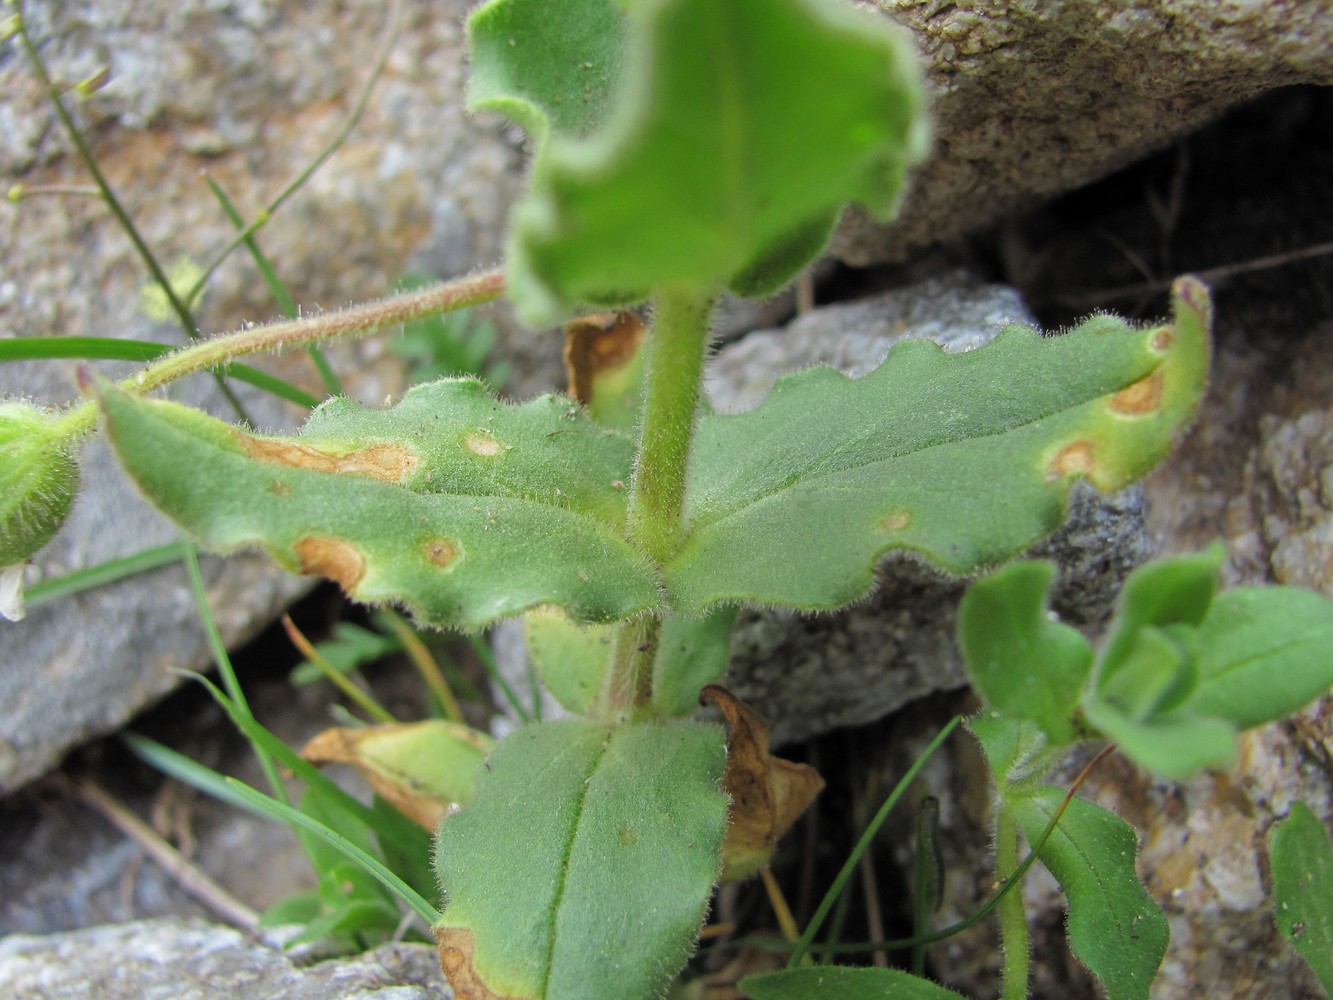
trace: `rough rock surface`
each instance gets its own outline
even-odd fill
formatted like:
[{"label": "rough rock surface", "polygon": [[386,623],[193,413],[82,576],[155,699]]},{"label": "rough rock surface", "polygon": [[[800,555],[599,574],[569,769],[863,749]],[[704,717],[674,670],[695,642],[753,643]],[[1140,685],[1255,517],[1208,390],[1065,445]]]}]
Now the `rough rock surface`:
[{"label": "rough rock surface", "polygon": [[52,1000],[231,1000],[242,997],[294,1000],[448,1000],[454,995],[443,980],[434,947],[416,944],[385,945],[351,959],[323,961],[306,967],[296,966],[279,948],[255,941],[233,929],[198,921],[155,920],[112,925],[48,936],[11,935],[0,942],[0,996]]},{"label": "rough rock surface", "polygon": [[[180,260],[209,261],[235,233],[198,174],[205,169],[250,217],[314,159],[346,121],[379,50],[390,5],[362,1],[315,9],[297,5],[87,1],[25,6],[30,28],[55,79],[73,83],[107,66],[111,82],[86,102],[67,96],[105,174],[166,268]],[[361,122],[343,146],[258,234],[282,278],[306,310],[380,296],[406,271],[455,275],[498,260],[506,215],[521,176],[522,152],[495,122],[472,123],[460,108],[464,76],[462,19],[468,0],[403,5],[403,28]],[[172,567],[34,610],[19,626],[0,621],[0,792],[11,790],[56,765],[68,747],[111,730],[178,683],[172,668],[203,668],[210,658],[183,571]],[[29,197],[0,211],[0,337],[103,333],[179,344],[182,331],[145,313],[139,295],[146,271],[103,206],[94,197]],[[84,451],[82,492],[72,521],[29,571],[29,583],[175,539],[176,531],[140,501],[104,449],[95,443]],[[19,48],[11,42],[0,55],[0,178],[32,188],[88,182]],[[257,556],[206,565],[211,604],[229,645],[243,641],[307,586]],[[211,334],[277,315],[252,260],[241,250],[213,275],[198,312],[200,327]],[[330,350],[332,364],[360,399],[376,402],[403,389],[403,366],[379,340]],[[0,397],[15,394],[58,405],[74,396],[73,362],[0,364]],[[524,333],[515,378],[543,382],[558,369],[558,355]],[[246,395],[252,418],[263,428],[292,425],[296,408]],[[311,392],[321,383],[303,353],[266,363]],[[201,376],[179,391],[198,403],[207,400],[212,381]],[[108,374],[127,372],[128,366],[96,362]]]},{"label": "rough rock surface", "polygon": [[909,249],[961,236],[1043,200],[1101,178],[1209,121],[1231,106],[1282,86],[1333,83],[1333,11],[1326,0],[1301,0],[1278,4],[1263,0],[1100,0],[1096,4],[1078,0],[875,0],[888,15],[912,29],[927,63],[934,110],[935,149],[915,174],[903,214],[886,228],[853,211],[844,221],[833,252],[855,264],[901,259]]}]

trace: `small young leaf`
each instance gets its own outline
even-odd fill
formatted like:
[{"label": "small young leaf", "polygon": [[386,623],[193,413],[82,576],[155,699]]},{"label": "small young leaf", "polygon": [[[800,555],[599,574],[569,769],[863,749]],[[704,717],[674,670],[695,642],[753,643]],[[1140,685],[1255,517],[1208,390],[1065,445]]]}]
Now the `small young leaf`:
[{"label": "small young leaf", "polygon": [[329,400],[312,414],[303,434],[290,438],[253,435],[177,404],[144,400],[107,386],[101,395],[109,437],[121,460],[151,501],[205,544],[223,551],[262,544],[287,569],[335,578],[351,596],[366,603],[401,601],[425,624],[475,628],[541,604],[559,605],[580,621],[613,621],[660,603],[653,568],[622,537],[626,491],[617,485],[630,477],[632,445],[626,437],[598,427],[563,400],[549,395],[521,405],[501,405],[474,379],[451,379],[414,387],[391,409],[370,410],[344,398]]},{"label": "small young leaf", "polygon": [[824,367],[781,378],[765,403],[747,414],[703,416],[691,457],[686,503],[687,537],[678,557],[666,567],[666,584],[674,610],[689,615],[720,601],[754,601],[811,610],[836,608],[865,595],[873,585],[875,561],[888,550],[911,550],[951,573],[967,574],[1012,557],[1060,524],[1071,482],[1085,477],[1102,490],[1118,489],[1146,473],[1167,451],[1199,402],[1208,364],[1206,291],[1196,280],[1184,277],[1176,283],[1172,325],[1138,331],[1111,317],[1096,317],[1064,336],[1043,339],[1035,330],[1012,326],[984,348],[952,356],[926,340],[901,342],[878,370],[855,381]]},{"label": "small young leaf", "polygon": [[816,966],[748,976],[737,985],[752,1000],[894,1000],[963,1000],[963,995],[898,969]]},{"label": "small young leaf", "polygon": [[1031,785],[1043,778],[1056,762],[1061,750],[1050,746],[1047,737],[1035,720],[1024,718],[1016,718],[994,711],[983,711],[967,719],[967,727],[977,739],[990,766],[998,790],[1003,794],[1009,789],[1023,785]]},{"label": "small young leaf", "polygon": [[1217,543],[1204,552],[1157,560],[1137,569],[1126,579],[1117,603],[1116,612],[1096,666],[1096,682],[1100,691],[1130,655],[1140,630],[1146,627],[1176,625],[1197,626],[1204,620],[1217,587],[1218,572],[1226,556],[1225,547]]},{"label": "small young leaf", "polygon": [[1193,693],[1198,680],[1197,636],[1192,626],[1168,625],[1163,627],[1145,626],[1135,631],[1131,642],[1124,646],[1117,669],[1104,679],[1096,694],[1097,699],[1116,705],[1132,719],[1140,721],[1164,715],[1177,707]]},{"label": "small young leaf", "polygon": [[1326,692],[1333,683],[1333,602],[1316,592],[1287,587],[1240,588],[1218,595],[1198,631],[1200,679],[1186,706],[1189,711],[1223,718],[1241,730],[1282,718]]},{"label": "small young leaf", "polygon": [[714,609],[697,620],[671,615],[665,616],[659,636],[657,651],[653,666],[652,704],[660,716],[671,718],[688,716],[698,708],[701,689],[721,679],[730,661],[730,638],[738,609],[734,606],[724,606]]},{"label": "small young leaf", "polygon": [[615,727],[575,720],[525,725],[501,742],[492,755],[472,803],[441,826],[436,862],[446,895],[446,911],[436,927],[442,965],[457,995],[548,1000],[578,996],[645,1000],[659,995],[687,957],[718,873],[728,803],[718,787],[726,758],[721,727],[688,722],[641,723]]},{"label": "small young leaf", "polygon": [[1057,571],[1054,563],[1029,561],[1015,564],[974,582],[963,597],[958,614],[959,642],[970,681],[987,704],[1011,716],[1034,719],[1056,745],[1073,742],[1072,717],[1093,658],[1092,647],[1077,630],[1051,619],[1047,601]]},{"label": "small young leaf", "polygon": [[601,691],[605,677],[610,669],[614,626],[576,625],[560,608],[540,607],[527,613],[523,619],[527,655],[546,688],[561,706],[575,715],[590,715]]},{"label": "small young leaf", "polygon": [[[560,610],[542,606],[523,616],[528,656],[550,692],[563,707],[575,715],[590,715],[612,665],[615,626],[576,625]],[[731,629],[738,609],[724,605],[695,620],[667,614],[662,622],[653,663],[652,704],[659,718],[677,718],[691,715],[698,707],[699,690],[719,679],[729,663]]]},{"label": "small young leaf", "polygon": [[[662,286],[708,292],[725,285],[744,295],[768,294],[792,278],[824,245],[845,202],[860,201],[879,218],[892,212],[907,169],[924,152],[921,87],[909,41],[888,21],[824,0],[646,0],[629,6],[622,78],[604,127],[583,141],[552,133],[535,162],[531,193],[515,212],[510,254],[510,290],[521,313],[536,326],[559,319],[576,302],[615,306],[636,302]],[[562,108],[581,98],[574,80],[542,86],[546,119],[557,117],[555,94],[563,96]],[[520,106],[515,119],[545,129],[536,115]],[[602,55],[590,45],[585,59],[600,73]],[[610,32],[599,30],[595,42],[604,44]],[[567,69],[581,64],[565,56]]]},{"label": "small young leaf", "polygon": [[1328,831],[1304,802],[1294,801],[1287,818],[1274,825],[1269,835],[1270,862],[1272,871],[1275,920],[1279,931],[1303,957],[1321,983],[1326,994],[1333,996],[1333,849]]},{"label": "small young leaf", "polygon": [[[1167,920],[1139,879],[1134,865],[1138,847],[1134,829],[1111,812],[1075,797],[1038,856],[1059,882],[1068,899],[1067,935],[1074,954],[1104,985],[1110,1000],[1146,1000],[1170,938]],[[1036,842],[1065,797],[1064,791],[1051,785],[1014,791],[1004,797],[1030,842]]]},{"label": "small young leaf", "polygon": [[1237,754],[1235,728],[1223,719],[1201,715],[1185,710],[1143,719],[1133,717],[1120,707],[1093,695],[1084,703],[1084,711],[1088,722],[1108,738],[1115,741],[1124,754],[1145,769],[1175,780],[1184,780],[1206,769],[1227,769],[1234,763]]}]

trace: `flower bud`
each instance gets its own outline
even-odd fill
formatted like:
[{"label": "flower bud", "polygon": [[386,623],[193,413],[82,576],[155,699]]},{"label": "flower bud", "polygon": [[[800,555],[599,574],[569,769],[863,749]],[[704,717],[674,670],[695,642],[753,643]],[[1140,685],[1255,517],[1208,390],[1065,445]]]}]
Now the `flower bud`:
[{"label": "flower bud", "polygon": [[60,432],[55,418],[49,413],[27,402],[0,402],[0,568],[21,565],[53,537],[68,515],[77,486],[78,472],[70,439]]}]

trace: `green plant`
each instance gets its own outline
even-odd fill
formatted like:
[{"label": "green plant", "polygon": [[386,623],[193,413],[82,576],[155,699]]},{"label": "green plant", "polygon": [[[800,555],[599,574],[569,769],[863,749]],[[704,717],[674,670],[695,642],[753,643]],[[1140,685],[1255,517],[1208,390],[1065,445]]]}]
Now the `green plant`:
[{"label": "green plant", "polygon": [[[405,605],[420,624],[475,632],[506,616],[526,615],[532,661],[549,690],[576,718],[527,724],[495,747],[474,787],[445,798],[468,805],[439,824],[434,860],[447,898],[442,915],[317,807],[302,813],[225,785],[250,807],[269,809],[355,858],[433,923],[443,967],[459,997],[655,997],[687,959],[717,880],[755,871],[819,784],[809,772],[769,755],[764,723],[719,688],[735,607],[757,603],[809,611],[841,607],[869,593],[880,556],[905,550],[955,575],[973,574],[1013,557],[1059,525],[1073,481],[1115,490],[1148,472],[1194,415],[1207,378],[1210,302],[1199,281],[1176,282],[1170,323],[1142,329],[1102,315],[1055,339],[1012,326],[985,348],[955,356],[920,341],[900,345],[877,371],[855,381],[821,368],[782,378],[764,405],[745,415],[710,414],[699,390],[713,304],[723,291],[760,296],[781,287],[822,250],[846,202],[887,217],[924,142],[919,79],[905,42],[882,22],[827,0],[565,0],[492,0],[472,14],[473,105],[506,112],[536,144],[530,193],[514,212],[506,287],[519,312],[536,326],[588,309],[652,303],[641,390],[630,379],[585,408],[551,395],[517,405],[498,401],[478,378],[448,378],[415,387],[393,407],[372,411],[340,397],[319,405],[299,436],[261,436],[143,393],[241,354],[467,306],[500,293],[495,274],[392,300],[355,316],[253,329],[161,360],[121,386],[88,376],[111,446],[146,496],[210,549],[265,548],[286,569],[333,578],[358,601]],[[1328,602],[1271,590],[1212,598],[1217,554],[1160,564],[1131,581],[1101,655],[1043,611],[1051,570],[1022,563],[972,589],[960,634],[976,686],[995,710],[973,720],[1000,789],[997,865],[1016,883],[1019,828],[1083,914],[1092,905],[1143,931],[1132,946],[1097,935],[1071,917],[1071,944],[1116,997],[1144,996],[1164,946],[1163,925],[1132,870],[1132,832],[1112,816],[1037,783],[1057,748],[1101,733],[1146,765],[1175,776],[1226,761],[1235,730],[1287,713],[1330,683],[1308,654],[1327,632]],[[6,559],[18,562],[46,541],[63,515],[55,487],[73,493],[70,449],[92,420],[90,406],[47,418],[30,407],[7,425],[15,478],[4,482]],[[953,995],[905,972],[797,968],[818,923],[811,923],[786,973],[746,982],[753,996]],[[377,887],[302,901],[322,934],[382,926],[391,918]],[[1026,925],[1016,893],[1001,899],[1010,996],[1026,993]],[[1254,667],[1299,674],[1299,682],[1257,705]],[[225,703],[256,744],[285,762],[297,757],[272,745],[231,690]],[[366,829],[395,830],[328,792],[307,763],[305,777]],[[1308,643],[1284,661],[1252,616]],[[690,719],[701,690],[725,712],[730,728]],[[409,763],[430,772],[438,751],[417,749]],[[1253,655],[1238,664],[1218,649],[1245,642]],[[619,367],[586,373],[594,383],[623,377]],[[442,788],[458,775],[439,764]]]}]

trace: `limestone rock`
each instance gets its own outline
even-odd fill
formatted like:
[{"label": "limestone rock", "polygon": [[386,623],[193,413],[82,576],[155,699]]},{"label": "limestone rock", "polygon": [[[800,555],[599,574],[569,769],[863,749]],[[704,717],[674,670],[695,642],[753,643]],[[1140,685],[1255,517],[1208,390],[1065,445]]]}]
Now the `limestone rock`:
[{"label": "limestone rock", "polygon": [[1211,0],[962,0],[876,0],[878,7],[913,30],[925,59],[933,99],[934,153],[915,171],[901,217],[887,226],[874,225],[856,211],[844,218],[833,253],[854,264],[901,259],[912,248],[952,239],[987,226],[1028,206],[1103,177],[1209,121],[1231,106],[1277,88],[1302,83],[1333,84],[1333,9],[1326,0],[1304,0],[1280,5],[1261,0],[1216,3]]},{"label": "limestone rock", "polygon": [[166,919],[104,926],[50,936],[11,935],[0,942],[0,994],[9,997],[42,997],[46,1000],[82,1000],[95,996],[103,1000],[233,1000],[240,997],[281,997],[288,1000],[448,1000],[454,995],[443,980],[434,947],[416,944],[388,944],[352,958],[328,960],[299,968],[278,948],[252,940],[234,929],[193,920],[179,921]]}]

